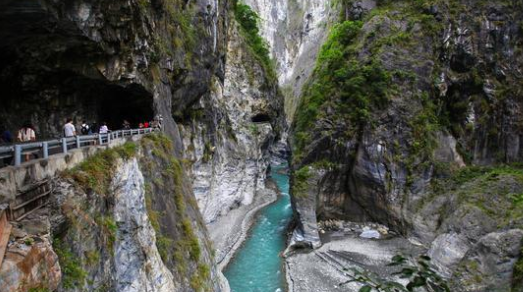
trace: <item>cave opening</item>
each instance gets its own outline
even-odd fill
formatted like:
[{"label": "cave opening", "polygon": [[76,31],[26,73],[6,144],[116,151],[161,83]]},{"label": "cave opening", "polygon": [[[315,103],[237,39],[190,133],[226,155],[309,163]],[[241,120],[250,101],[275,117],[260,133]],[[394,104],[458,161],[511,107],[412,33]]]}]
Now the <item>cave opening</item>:
[{"label": "cave opening", "polygon": [[124,120],[130,123],[131,128],[138,128],[139,124],[152,121],[154,117],[152,102],[152,95],[141,86],[136,84],[134,84],[124,87],[113,85],[108,87],[98,101],[98,122],[106,122],[110,130],[122,129]]},{"label": "cave opening", "polygon": [[269,115],[265,113],[260,113],[251,117],[251,121],[254,123],[267,123],[271,122],[271,119]]},{"label": "cave opening", "polygon": [[[72,118],[78,133],[84,120],[89,124],[107,122],[109,129],[116,130],[122,128],[123,121],[127,120],[134,129],[140,122],[151,121],[154,117],[152,94],[145,87],[117,74],[106,70],[106,66],[110,60],[105,49],[97,42],[85,37],[82,32],[66,23],[56,23],[46,6],[41,3],[9,1],[0,5],[0,69],[0,131],[9,130],[15,137],[18,130],[26,123],[32,124],[38,140],[63,137],[63,126],[68,118]],[[66,29],[56,29],[60,25],[65,25]]]},{"label": "cave opening", "polygon": [[137,128],[139,123],[153,120],[154,116],[152,94],[139,84],[120,85],[98,78],[92,78],[68,72],[49,72],[45,74],[23,74],[19,76],[12,74],[7,78],[0,78],[0,86],[4,89],[0,111],[0,125],[14,134],[26,123],[30,123],[34,127],[38,140],[43,139],[58,138],[62,136],[62,128],[68,118],[72,118],[78,133],[83,121],[98,128],[105,121],[111,130],[117,130],[123,128],[123,121],[127,120],[133,128]]}]

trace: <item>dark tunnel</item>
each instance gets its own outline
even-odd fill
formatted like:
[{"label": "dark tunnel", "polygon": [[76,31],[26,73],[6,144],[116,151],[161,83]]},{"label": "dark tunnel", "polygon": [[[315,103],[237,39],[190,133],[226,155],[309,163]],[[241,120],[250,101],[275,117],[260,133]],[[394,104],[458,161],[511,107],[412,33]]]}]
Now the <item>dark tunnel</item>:
[{"label": "dark tunnel", "polygon": [[[53,74],[42,76],[31,76],[33,85],[28,86],[21,82],[12,82],[0,77],[0,85],[4,90],[1,100],[0,115],[0,125],[14,133],[25,123],[30,122],[35,129],[38,139],[55,138],[62,136],[62,128],[68,118],[72,118],[78,132],[84,119],[90,125],[95,124],[99,126],[105,121],[111,130],[121,129],[124,120],[130,122],[132,128],[137,128],[139,123],[152,120],[154,117],[152,105],[152,95],[141,86],[136,84],[124,86],[116,85],[103,80],[98,80],[63,72],[57,72]],[[34,84],[38,84],[39,89],[32,90]]]},{"label": "dark tunnel", "polygon": [[30,123],[34,128],[38,139],[62,137],[62,130],[67,118],[72,118],[79,132],[81,123],[85,120],[88,124],[106,122],[111,130],[120,129],[124,120],[130,121],[132,127],[138,127],[138,123],[153,120],[153,95],[142,86],[123,79],[113,81],[108,79],[98,65],[108,63],[108,57],[100,46],[72,30],[50,30],[47,11],[38,5],[27,8],[24,3],[0,4],[0,38],[0,85],[2,89],[0,93],[0,131],[9,130],[14,136],[24,123]]},{"label": "dark tunnel", "polygon": [[269,123],[271,120],[270,116],[268,114],[264,113],[259,113],[251,117],[251,121],[255,123]]}]

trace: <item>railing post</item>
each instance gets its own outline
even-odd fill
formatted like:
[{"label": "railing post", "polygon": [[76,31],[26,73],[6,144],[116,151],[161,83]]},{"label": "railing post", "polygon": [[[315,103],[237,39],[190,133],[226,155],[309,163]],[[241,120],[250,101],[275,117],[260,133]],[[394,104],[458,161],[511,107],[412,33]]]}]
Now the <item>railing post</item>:
[{"label": "railing post", "polygon": [[65,155],[67,152],[67,138],[62,138],[62,151]]},{"label": "railing post", "polygon": [[42,143],[43,157],[45,159],[47,159],[49,155],[48,146],[48,142],[44,142]]},{"label": "railing post", "polygon": [[107,135],[107,144],[109,145],[111,141],[111,135],[113,134],[109,133]]},{"label": "railing post", "polygon": [[77,148],[81,148],[81,143],[80,136],[77,135],[76,138],[76,142]]},{"label": "railing post", "polygon": [[15,166],[19,166],[21,164],[22,154],[22,146],[20,145],[15,145]]},{"label": "railing post", "polygon": [[99,145],[103,145],[102,144],[103,139],[102,141],[102,135],[100,134],[98,134],[98,137]]}]

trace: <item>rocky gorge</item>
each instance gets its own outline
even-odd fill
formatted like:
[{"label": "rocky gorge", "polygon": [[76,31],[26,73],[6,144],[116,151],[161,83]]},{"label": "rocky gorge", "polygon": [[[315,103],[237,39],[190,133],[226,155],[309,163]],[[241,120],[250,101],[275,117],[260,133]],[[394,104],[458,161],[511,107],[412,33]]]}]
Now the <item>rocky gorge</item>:
[{"label": "rocky gorge", "polygon": [[[265,218],[258,211],[280,197],[272,169],[289,161],[290,197],[294,217],[289,231],[279,226],[288,238],[286,250],[270,252],[281,255],[284,264],[276,273],[285,273],[287,291],[363,291],[365,284],[358,281],[340,285],[352,278],[348,270],[370,272],[382,279],[406,284],[388,264],[395,255],[430,256],[430,265],[454,291],[523,292],[523,223],[522,112],[523,3],[518,0],[494,1],[450,0],[259,0],[229,1],[127,0],[123,1],[73,0],[6,1],[0,3],[0,82],[4,91],[1,98],[0,126],[14,132],[27,120],[33,124],[39,139],[60,137],[64,119],[71,116],[77,125],[83,120],[107,123],[112,130],[120,127],[124,119],[134,124],[162,115],[164,132],[124,141],[113,147],[92,147],[79,162],[72,153],[63,157],[68,169],[46,178],[52,188],[47,206],[14,224],[5,258],[0,267],[0,291],[230,291],[222,272],[241,250],[246,237],[264,241],[263,234],[253,237],[252,225]],[[37,183],[49,161],[35,160],[18,169],[12,166],[0,169],[0,205],[23,190],[7,187],[12,179],[24,186]],[[258,271],[235,268],[253,279]]]},{"label": "rocky gorge", "polygon": [[[361,265],[383,276],[381,268],[394,253],[413,253],[418,248],[427,253],[438,271],[448,279],[451,291],[518,291],[522,288],[521,269],[521,152],[518,140],[521,134],[521,18],[521,1],[340,1],[338,20],[332,24],[329,35],[318,56],[314,72],[303,90],[290,135],[292,151],[292,194],[299,221],[291,242],[295,247],[320,248],[312,252],[340,271],[345,267]],[[318,221],[343,220],[384,224],[408,241],[402,244],[385,239],[371,252],[360,239],[351,238],[351,230],[342,228],[333,239],[319,232]],[[315,256],[298,254],[289,256],[288,265],[295,282],[303,278],[302,274],[319,274],[310,280],[312,285],[298,284],[294,291],[306,290],[325,291],[340,281],[339,276],[322,268],[302,268]]]}]

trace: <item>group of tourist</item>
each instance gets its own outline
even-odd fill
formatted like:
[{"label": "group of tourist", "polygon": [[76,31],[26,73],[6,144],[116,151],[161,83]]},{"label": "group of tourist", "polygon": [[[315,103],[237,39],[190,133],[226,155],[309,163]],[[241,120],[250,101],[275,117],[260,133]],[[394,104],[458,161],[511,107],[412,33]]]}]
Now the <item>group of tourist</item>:
[{"label": "group of tourist", "polygon": [[[89,135],[98,133],[105,134],[110,132],[106,122],[101,123],[101,127],[96,123],[89,124],[84,120],[81,125],[80,131],[78,134],[72,118],[68,118],[63,127],[63,137],[73,137],[77,135]],[[34,128],[30,122],[25,122],[23,126],[17,133],[16,138],[16,142],[25,142],[36,141],[36,133]],[[0,144],[10,144],[15,142],[12,133],[4,126],[0,124]],[[161,128],[163,120],[162,115],[157,115],[153,121],[140,122],[138,125],[139,129],[146,128]],[[127,120],[123,120],[122,129],[127,130],[131,129],[131,124]]]},{"label": "group of tourist", "polygon": [[[31,124],[27,122],[26,122],[18,132],[17,131],[16,141],[21,142],[25,142],[34,141],[36,140],[36,136],[35,131]],[[10,144],[14,142],[14,139],[12,134],[9,129],[8,130],[5,126],[1,126],[0,129],[2,133],[1,132],[0,139],[0,144]]]},{"label": "group of tourist", "polygon": [[[0,145],[5,144],[11,144],[17,142],[27,142],[36,141],[36,133],[35,129],[30,122],[26,122],[18,131],[15,137],[6,126],[0,124]],[[79,135],[89,135],[98,133],[105,134],[110,132],[106,122],[101,123],[99,127],[97,123],[88,124],[84,119],[81,125],[79,133],[77,131],[72,118],[68,118],[62,129],[62,133],[63,137],[73,137]],[[138,125],[139,129],[146,128],[156,128],[161,129],[163,120],[162,115],[157,115],[153,121],[140,123]],[[0,168],[3,165],[8,165],[12,164],[12,158],[8,158],[0,159]],[[125,119],[122,124],[122,129],[127,130],[131,129],[131,124]],[[38,159],[38,154],[26,154],[25,157],[25,161],[31,160],[31,155],[33,155]]]},{"label": "group of tourist", "polygon": [[142,129],[143,128],[156,128],[161,129],[163,121],[163,119],[162,115],[157,115],[154,119],[154,120],[147,122],[149,121],[142,122],[144,123],[140,122],[138,125],[138,128]]},{"label": "group of tourist", "polygon": [[[103,122],[99,128],[96,122],[90,125],[84,120],[81,125],[80,132],[81,135],[89,135],[97,133],[104,134],[108,133],[110,131],[108,127],[106,122]],[[69,118],[63,128],[64,137],[72,137],[78,135],[75,125],[73,123],[73,119]]]}]

